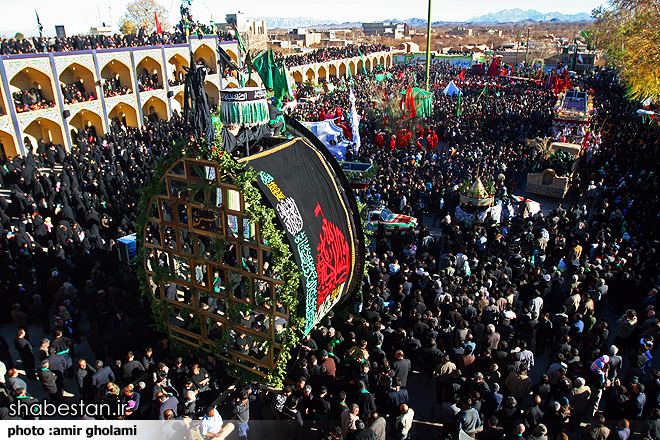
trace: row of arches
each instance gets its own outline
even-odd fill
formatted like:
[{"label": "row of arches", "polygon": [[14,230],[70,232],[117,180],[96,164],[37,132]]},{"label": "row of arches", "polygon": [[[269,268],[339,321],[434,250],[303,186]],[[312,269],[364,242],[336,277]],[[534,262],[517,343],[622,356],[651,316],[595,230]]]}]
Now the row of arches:
[{"label": "row of arches", "polygon": [[[164,81],[182,77],[191,61],[178,52],[168,57],[164,67],[158,57],[146,56],[135,65],[135,76],[130,65],[118,58],[112,58],[99,67],[100,79],[95,70],[74,61],[58,72],[56,78],[50,70],[43,71],[36,67],[26,66],[8,78],[8,91],[0,84],[0,117],[10,114],[12,105],[16,106],[19,113],[35,109],[22,105],[20,98],[25,90],[34,89],[40,98],[57,107],[60,88],[76,83],[76,90],[83,90],[98,100],[107,85],[131,93],[139,89],[134,77],[146,73],[150,78],[157,77],[159,85],[164,86]],[[67,146],[66,133],[72,129],[79,131],[91,125],[101,135],[105,135],[107,126],[116,117],[128,126],[137,127],[141,124],[139,111],[131,105],[121,100],[107,112],[108,122],[104,121],[103,113],[88,108],[79,110],[75,114],[67,116],[63,127],[60,119],[41,115],[29,123],[22,131],[0,130],[0,155],[11,156],[21,154],[20,139],[28,138],[34,147],[41,140]],[[181,112],[183,107],[183,91],[178,91],[168,103],[159,97],[153,96],[142,102],[141,113],[145,120],[168,119],[171,111]],[[214,50],[206,44],[201,44],[193,54],[194,59],[217,71],[217,58]],[[212,106],[220,103],[219,87],[208,80],[204,87]],[[236,63],[238,56],[230,49],[224,49]],[[120,95],[124,93],[111,93],[105,97]],[[67,102],[63,88],[61,97]]]},{"label": "row of arches", "polygon": [[[47,117],[39,117],[26,126],[20,135],[22,139],[27,137],[33,146],[37,145],[39,140],[43,139],[47,143],[66,145],[66,132],[74,129],[79,132],[90,126],[94,127],[97,133],[103,137],[106,133],[106,125],[101,114],[89,109],[82,109],[66,118],[67,124],[63,127],[61,122],[53,120]],[[125,125],[136,128],[141,125],[139,113],[135,107],[127,103],[120,101],[113,106],[108,112],[108,124],[117,119]],[[157,96],[153,96],[142,103],[142,115],[145,121],[168,120],[170,113],[167,103]],[[13,157],[21,153],[17,140],[13,134],[6,131],[0,130],[0,155]],[[219,88],[213,83],[208,81],[203,85],[211,105],[218,105],[220,100]],[[175,94],[170,102],[171,110],[181,113],[183,109],[184,99],[184,92],[180,91]]]},{"label": "row of arches", "polygon": [[[350,69],[352,75],[363,71],[363,63],[361,59],[357,60],[334,62],[329,62],[317,67],[307,67],[303,66],[299,68],[294,68],[291,73],[295,82],[299,83],[305,81],[317,83],[324,79],[332,77],[346,77]],[[391,55],[377,55],[372,57],[366,56],[364,62],[364,70],[371,73],[376,66],[381,65],[386,68],[392,65],[392,60]]]},{"label": "row of arches", "polygon": [[[114,96],[138,90],[138,86],[135,82],[131,67],[124,62],[113,58],[100,67],[100,79],[95,72],[77,62],[72,63],[59,73],[58,84],[53,81],[50,72],[46,72],[34,67],[25,67],[9,78],[9,89],[7,94],[1,94],[0,105],[7,114],[10,106],[19,97],[15,94],[33,89],[37,90],[41,98],[50,103],[57,103],[57,91],[60,86],[66,86],[75,83],[82,83],[84,90],[98,99],[107,87],[106,96]],[[169,57],[167,66],[163,66],[161,61],[150,56],[144,57],[135,67],[137,76],[147,75],[151,78],[156,78],[159,85],[163,87],[165,81],[175,81],[183,77],[186,68],[190,67],[190,60],[177,53]],[[206,44],[202,44],[195,51],[193,55],[194,59],[208,66],[217,72],[217,57],[214,50]],[[239,57],[231,50],[225,50],[234,61]],[[20,108],[21,112],[28,109]]]}]

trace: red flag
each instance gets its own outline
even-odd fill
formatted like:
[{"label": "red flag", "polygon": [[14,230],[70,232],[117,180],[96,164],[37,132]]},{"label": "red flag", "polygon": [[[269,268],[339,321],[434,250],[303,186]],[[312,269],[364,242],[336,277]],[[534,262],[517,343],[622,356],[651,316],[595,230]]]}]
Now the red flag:
[{"label": "red flag", "polygon": [[162,26],[157,14],[157,12],[155,12],[156,29],[156,33],[161,34],[162,34]]},{"label": "red flag", "polygon": [[462,83],[464,83],[465,79],[465,69],[463,69],[458,76],[461,80]]},{"label": "red flag", "polygon": [[494,77],[498,75],[498,64],[497,59],[493,59],[493,60],[487,72],[487,75],[493,77]]},{"label": "red flag", "polygon": [[409,87],[406,92],[405,100],[405,104],[409,111],[410,112],[409,117],[412,118],[416,116],[416,112],[412,87]]}]

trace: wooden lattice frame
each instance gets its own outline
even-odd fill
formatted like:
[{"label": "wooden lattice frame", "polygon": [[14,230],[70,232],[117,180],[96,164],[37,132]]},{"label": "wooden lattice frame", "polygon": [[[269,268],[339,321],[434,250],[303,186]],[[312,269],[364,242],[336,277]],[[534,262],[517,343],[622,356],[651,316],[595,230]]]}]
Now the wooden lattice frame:
[{"label": "wooden lattice frame", "polygon": [[[219,354],[225,361],[264,376],[274,369],[281,349],[283,332],[277,332],[276,327],[287,327],[289,310],[277,307],[277,290],[284,282],[267,271],[264,264],[269,260],[270,247],[263,242],[259,225],[251,222],[245,214],[245,201],[235,185],[222,181],[217,162],[185,158],[174,163],[161,179],[166,190],[150,198],[143,243],[145,272],[153,295],[162,302],[167,320],[166,325],[172,338],[203,350]],[[239,331],[258,343],[247,354],[237,348],[233,338]],[[237,320],[242,315],[261,317],[268,323],[265,331],[240,324]],[[214,272],[219,271],[223,286],[218,286]],[[255,297],[257,289],[269,293]],[[242,293],[244,284],[247,288],[245,300]],[[172,283],[176,290],[172,296]]]}]

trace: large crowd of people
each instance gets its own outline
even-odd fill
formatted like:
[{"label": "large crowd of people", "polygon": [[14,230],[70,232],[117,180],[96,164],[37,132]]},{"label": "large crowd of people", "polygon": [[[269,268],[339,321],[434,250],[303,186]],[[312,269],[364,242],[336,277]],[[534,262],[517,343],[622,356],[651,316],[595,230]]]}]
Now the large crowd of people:
[{"label": "large crowd of people", "polygon": [[[549,213],[515,217],[497,224],[489,218],[469,224],[454,217],[460,183],[480,177],[497,182],[499,196],[517,191],[537,159],[524,140],[550,133],[554,95],[535,82],[467,76],[461,101],[441,93],[448,81],[456,79],[461,69],[445,66],[434,69],[434,113],[424,127],[414,127],[411,145],[401,148],[373,119],[376,97],[393,95],[422,79],[419,67],[393,67],[392,78],[379,83],[359,75],[351,84],[364,117],[360,127],[362,145],[354,160],[378,164],[378,174],[368,189],[358,194],[365,203],[383,203],[393,211],[418,216],[421,230],[387,234],[384,228],[378,230],[369,272],[349,314],[334,316],[303,345],[295,387],[301,399],[287,399],[294,404],[303,402],[310,426],[327,414],[318,400],[327,400],[331,409],[345,402],[351,415],[334,413],[333,420],[341,420],[342,433],[362,437],[357,421],[377,433],[380,415],[389,414],[388,426],[400,438],[406,438],[401,416],[415,399],[404,391],[410,370],[418,371],[420,381],[435,381],[445,434],[486,438],[566,438],[581,433],[588,438],[628,438],[633,428],[649,438],[658,438],[660,373],[652,363],[660,325],[655,309],[655,296],[660,285],[655,201],[639,195],[657,188],[657,129],[626,116],[622,88],[607,75],[589,77],[579,86],[594,89],[599,116],[594,125],[598,151],[585,157],[565,207],[560,204]],[[346,93],[333,92],[296,106],[291,112],[294,117],[314,121],[333,118],[345,126],[350,108]],[[429,130],[445,145],[434,151]],[[432,236],[428,228],[439,226],[440,233]],[[343,83],[332,79],[335,90]],[[634,145],[636,154],[625,154]]]},{"label": "large crowd of people", "polygon": [[389,51],[390,47],[378,43],[376,44],[366,44],[358,45],[352,44],[345,46],[327,47],[315,49],[311,51],[298,54],[284,55],[279,52],[276,56],[276,61],[282,61],[289,67],[320,62],[324,62],[360,56],[360,54],[364,55],[376,52]]},{"label": "large crowd of people", "polygon": [[[154,33],[149,34],[142,27],[135,34],[91,35],[76,35],[62,38],[58,37],[7,38],[2,39],[0,43],[0,55],[58,52],[66,52],[88,50],[122,48],[178,44],[187,43],[188,39],[184,25],[178,23],[173,32]],[[200,23],[188,24],[188,35],[197,36],[212,34],[217,36],[221,41],[227,41],[235,39],[231,34],[224,32],[210,33],[210,29]]]},{"label": "large crowd of people", "polygon": [[[660,315],[655,310],[660,271],[657,240],[658,194],[658,128],[629,117],[623,87],[603,73],[586,75],[578,86],[593,90],[597,115],[594,124],[595,149],[583,157],[568,197],[549,212],[526,216],[523,204],[515,216],[498,223],[489,218],[469,223],[455,219],[459,186],[478,177],[494,180],[500,199],[519,190],[537,158],[525,140],[550,133],[554,95],[538,82],[466,75],[461,102],[440,92],[457,77],[461,69],[443,65],[432,67],[433,116],[398,125],[384,117],[381,104],[424,79],[420,66],[393,66],[385,78],[358,74],[349,81],[331,79],[334,88],[287,110],[299,120],[322,120],[329,116],[347,125],[350,106],[348,87],[353,87],[361,116],[361,147],[350,159],[379,165],[371,186],[356,195],[366,202],[418,217],[420,230],[388,233],[379,226],[360,291],[301,341],[289,378],[291,383],[272,396],[268,418],[279,420],[282,438],[363,439],[408,439],[416,430],[415,414],[434,402],[423,401],[411,391],[414,382],[424,383],[437,400],[437,419],[447,436],[481,438],[565,439],[581,433],[588,439],[628,439],[636,429],[646,438],[660,438],[660,372],[653,360],[660,329]],[[124,402],[127,409],[122,417],[167,419],[186,415],[202,418],[201,431],[217,435],[223,424],[212,404],[226,386],[222,363],[213,356],[199,359],[194,352],[179,353],[149,327],[149,303],[139,295],[137,278],[129,265],[119,263],[116,239],[134,231],[138,190],[151,171],[155,159],[167,153],[173,139],[185,130],[183,120],[177,117],[133,129],[116,120],[104,139],[90,128],[77,134],[74,152],[40,141],[30,156],[8,160],[0,170],[1,187],[11,189],[11,204],[0,198],[0,284],[11,309],[3,317],[18,329],[13,352],[8,341],[0,340],[0,360],[6,366],[5,387],[9,399],[31,398],[40,387],[53,402],[80,396],[88,402]],[[239,436],[247,438],[250,420],[265,417],[257,411],[266,392],[253,384],[244,384],[225,408],[237,417]],[[404,147],[391,137],[398,128],[411,133],[411,141]],[[38,168],[62,164],[62,170],[44,176]],[[38,328],[49,336],[38,342],[28,334]],[[86,343],[94,357],[75,354]],[[20,357],[26,377],[15,366]]]}]

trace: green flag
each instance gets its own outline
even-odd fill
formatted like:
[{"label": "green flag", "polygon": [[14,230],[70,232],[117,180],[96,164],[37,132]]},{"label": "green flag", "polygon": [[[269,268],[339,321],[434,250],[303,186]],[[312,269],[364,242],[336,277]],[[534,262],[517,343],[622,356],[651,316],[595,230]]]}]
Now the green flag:
[{"label": "green flag", "polygon": [[461,116],[462,110],[462,94],[460,93],[459,92],[458,97],[456,109],[456,116],[459,117]]},{"label": "green flag", "polygon": [[276,71],[273,78],[273,87],[274,97],[277,102],[281,102],[284,97],[289,94],[290,87],[287,79],[285,69],[281,66],[275,66]]},{"label": "green flag", "polygon": [[352,72],[350,67],[350,63],[347,63],[347,76],[350,77],[352,76]]},{"label": "green flag", "polygon": [[284,65],[278,65],[275,61],[272,48],[252,59],[252,65],[254,69],[259,75],[265,88],[273,90],[275,100],[281,101],[284,96],[293,96],[289,80],[288,71]]},{"label": "green flag", "polygon": [[274,76],[273,67],[275,67],[274,56],[271,48],[269,50],[260,54],[252,59],[252,63],[254,70],[258,73],[262,80],[264,86],[269,89],[273,89],[274,80]]},{"label": "green flag", "polygon": [[238,44],[241,51],[241,52],[245,53],[247,52],[243,43],[239,32],[235,25],[234,28]]},{"label": "green flag", "polygon": [[482,91],[480,95],[485,97],[486,103],[488,103],[488,95],[489,91],[488,89],[488,85],[486,85]]},{"label": "green flag", "polygon": [[367,73],[365,66],[365,63],[364,58],[358,46],[358,53],[361,59],[362,67],[362,73],[366,75]]},{"label": "green flag", "polygon": [[577,46],[577,42],[574,42],[575,47],[571,62],[571,70],[574,71],[576,70],[577,58],[577,52],[578,48]]}]

